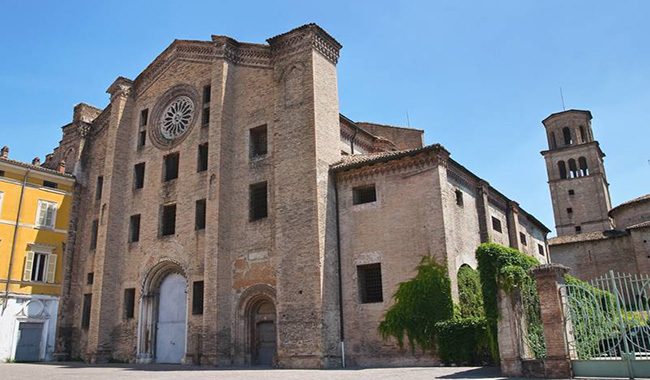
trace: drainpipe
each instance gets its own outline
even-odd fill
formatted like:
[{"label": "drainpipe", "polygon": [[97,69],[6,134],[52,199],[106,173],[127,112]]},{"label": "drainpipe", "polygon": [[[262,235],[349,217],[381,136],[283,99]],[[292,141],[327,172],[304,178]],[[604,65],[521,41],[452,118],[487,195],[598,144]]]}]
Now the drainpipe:
[{"label": "drainpipe", "polygon": [[14,231],[10,258],[7,275],[7,280],[5,289],[4,300],[2,310],[3,314],[8,304],[9,289],[14,258],[17,241],[18,230],[19,226],[19,222],[23,203],[24,193],[28,176],[31,170],[27,168],[22,184],[20,197],[17,214],[14,227]]},{"label": "drainpipe", "polygon": [[338,186],[336,178],[336,174],[334,174],[334,194],[336,202],[336,225],[337,247],[338,271],[338,280],[339,302],[340,324],[340,339],[341,345],[342,367],[345,368],[346,366],[345,356],[344,329],[343,299],[342,280],[342,263],[341,250],[340,227],[340,219],[338,191]]}]

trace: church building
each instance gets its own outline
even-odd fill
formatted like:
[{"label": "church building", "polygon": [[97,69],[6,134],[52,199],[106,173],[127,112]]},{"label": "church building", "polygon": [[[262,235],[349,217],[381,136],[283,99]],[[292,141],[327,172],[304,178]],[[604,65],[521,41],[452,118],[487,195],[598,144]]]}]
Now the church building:
[{"label": "church building", "polygon": [[382,341],[377,329],[400,282],[411,280],[422,257],[429,256],[448,269],[455,299],[457,295],[456,275],[461,265],[476,267],[475,250],[481,242],[492,241],[518,249],[547,263],[547,228],[515,202],[459,163],[439,144],[424,146],[423,130],[351,120],[339,113],[337,66],[341,45],[318,25],[308,24],[267,40],[265,44],[245,43],[217,34],[207,41],[176,40],[133,80],[120,77],[107,88],[111,103],[100,109],[82,103],[75,107],[73,121],[64,127],[60,146],[48,157],[45,166],[57,167],[62,161],[77,180],[64,260],[64,283],[57,337],[59,358],[79,358],[93,362],[188,363],[211,365],[271,365],[288,368],[329,368],[344,365],[427,365],[439,363],[437,357],[399,349],[395,341]]}]

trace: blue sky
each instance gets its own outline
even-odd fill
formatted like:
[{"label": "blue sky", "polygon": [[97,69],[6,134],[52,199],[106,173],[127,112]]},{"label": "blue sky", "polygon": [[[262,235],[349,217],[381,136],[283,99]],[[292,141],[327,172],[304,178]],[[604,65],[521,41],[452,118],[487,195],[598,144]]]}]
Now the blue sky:
[{"label": "blue sky", "polygon": [[100,2],[7,1],[2,2],[2,22],[0,26],[0,145],[10,145],[12,158],[29,161],[35,156],[43,157],[59,143],[60,127],[71,121],[73,105],[83,101],[103,108],[109,102],[105,90],[118,75],[134,78],[175,38],[209,40],[211,34],[228,35],[241,41],[260,42],[305,23],[316,22],[344,45],[338,67],[340,111],[354,120],[406,125],[408,111],[411,126],[426,129],[426,143],[440,142],[452,153],[452,157],[485,179],[552,228],[554,224],[543,157],[538,153],[545,148],[545,137],[541,121],[551,113],[562,111],[559,86],[563,88],[566,107],[592,110],[595,135],[606,155],[606,164],[613,204],[650,192],[650,130],[647,119],[650,108],[650,1],[413,1],[409,2],[357,1],[286,2],[276,1],[162,1]]}]

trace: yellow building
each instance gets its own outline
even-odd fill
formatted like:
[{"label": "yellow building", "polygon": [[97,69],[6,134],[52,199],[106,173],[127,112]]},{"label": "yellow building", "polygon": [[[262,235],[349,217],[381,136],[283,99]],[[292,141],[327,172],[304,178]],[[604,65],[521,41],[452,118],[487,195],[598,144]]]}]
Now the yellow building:
[{"label": "yellow building", "polygon": [[8,147],[0,150],[0,287],[0,360],[34,361],[51,359],[54,349],[56,324],[59,300],[62,290],[63,274],[62,257],[65,249],[74,182],[73,175],[40,167],[37,161],[28,164],[8,159]]}]

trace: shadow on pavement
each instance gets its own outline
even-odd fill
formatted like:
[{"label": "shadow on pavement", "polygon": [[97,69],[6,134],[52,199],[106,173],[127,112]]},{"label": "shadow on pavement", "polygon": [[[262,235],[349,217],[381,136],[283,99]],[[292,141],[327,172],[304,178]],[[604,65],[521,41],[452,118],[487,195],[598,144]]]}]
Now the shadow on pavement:
[{"label": "shadow on pavement", "polygon": [[438,378],[442,379],[460,379],[483,378],[504,378],[501,374],[499,367],[483,367],[479,368],[474,368],[462,371],[447,375],[443,375]]}]

